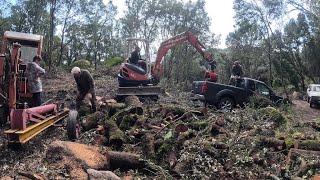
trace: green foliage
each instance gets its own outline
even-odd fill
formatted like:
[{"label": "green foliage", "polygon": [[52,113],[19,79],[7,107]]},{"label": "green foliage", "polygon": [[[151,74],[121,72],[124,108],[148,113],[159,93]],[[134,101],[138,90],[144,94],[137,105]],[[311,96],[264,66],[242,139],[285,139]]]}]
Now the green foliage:
[{"label": "green foliage", "polygon": [[250,105],[254,108],[264,108],[269,106],[273,106],[274,104],[271,100],[263,96],[259,95],[253,95],[255,96],[251,96],[250,99]]},{"label": "green foliage", "polygon": [[278,126],[280,126],[286,124],[287,120],[287,119],[280,111],[273,107],[267,107],[265,108],[259,109],[258,112],[259,116],[267,120],[272,121]]},{"label": "green foliage", "polygon": [[108,67],[112,67],[120,64],[123,62],[123,58],[119,57],[114,57],[110,58],[105,61],[105,65]]},{"label": "green foliage", "polygon": [[83,60],[74,61],[71,66],[74,67],[76,66],[80,68],[81,69],[90,69],[92,67],[89,61],[87,60],[81,59]]}]

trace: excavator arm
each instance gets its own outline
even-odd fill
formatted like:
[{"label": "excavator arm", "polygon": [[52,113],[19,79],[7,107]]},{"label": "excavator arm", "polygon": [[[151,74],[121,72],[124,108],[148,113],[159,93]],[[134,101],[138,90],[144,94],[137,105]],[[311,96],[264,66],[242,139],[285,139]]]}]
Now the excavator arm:
[{"label": "excavator arm", "polygon": [[198,39],[194,34],[189,31],[187,31],[183,33],[169,39],[161,43],[161,44],[158,50],[155,64],[152,70],[152,76],[158,81],[161,75],[162,63],[163,56],[164,57],[170,49],[176,46],[185,42],[189,42],[203,57],[205,60],[211,63],[215,63],[215,61],[214,61],[211,53],[207,52],[204,46]]}]

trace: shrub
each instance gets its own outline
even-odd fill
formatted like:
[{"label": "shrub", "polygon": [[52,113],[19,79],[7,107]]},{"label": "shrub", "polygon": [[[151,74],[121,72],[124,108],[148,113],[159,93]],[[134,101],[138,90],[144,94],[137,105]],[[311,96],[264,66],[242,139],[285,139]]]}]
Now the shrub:
[{"label": "shrub", "polygon": [[123,62],[123,58],[119,57],[114,57],[110,58],[105,61],[105,65],[108,67],[112,67],[120,64]]},{"label": "shrub", "polygon": [[259,95],[255,95],[251,97],[250,98],[250,103],[251,107],[256,108],[264,108],[270,106],[274,106],[274,103],[269,99],[263,96]]},{"label": "shrub", "polygon": [[91,65],[89,61],[84,59],[79,60],[75,61],[70,65],[73,67],[77,66],[78,67],[81,69],[90,69],[91,67]]},{"label": "shrub", "polygon": [[287,119],[280,111],[273,107],[268,107],[260,109],[258,111],[259,116],[266,120],[272,121],[278,126],[285,124],[287,121]]}]

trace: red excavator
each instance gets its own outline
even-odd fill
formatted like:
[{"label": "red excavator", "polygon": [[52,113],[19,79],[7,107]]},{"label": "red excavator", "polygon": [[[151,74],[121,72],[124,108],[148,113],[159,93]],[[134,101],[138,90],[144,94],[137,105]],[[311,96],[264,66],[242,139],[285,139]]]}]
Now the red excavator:
[{"label": "red excavator", "polygon": [[[157,95],[161,93],[160,87],[156,86],[159,82],[160,78],[162,74],[162,62],[163,58],[167,53],[170,49],[176,46],[185,42],[189,42],[203,57],[212,67],[215,67],[216,62],[214,61],[211,53],[207,52],[204,46],[193,33],[187,31],[162,42],[158,50],[154,66],[150,69],[151,65],[146,65],[147,60],[141,60],[136,64],[132,64],[128,62],[122,64],[121,67],[120,72],[118,75],[118,80],[119,84],[118,95],[122,96],[129,95]],[[211,67],[211,69],[211,75],[212,81],[217,81],[217,76]],[[148,42],[140,39],[140,42],[146,43],[145,47],[149,47]],[[147,53],[150,52],[146,50]],[[147,54],[147,59],[149,55]],[[137,41],[138,39],[134,39]]]}]

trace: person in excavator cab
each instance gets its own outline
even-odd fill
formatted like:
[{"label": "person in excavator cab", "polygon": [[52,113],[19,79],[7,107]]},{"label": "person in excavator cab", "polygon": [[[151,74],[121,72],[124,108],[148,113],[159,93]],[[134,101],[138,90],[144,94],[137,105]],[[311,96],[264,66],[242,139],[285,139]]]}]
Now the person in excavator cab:
[{"label": "person in excavator cab", "polygon": [[243,74],[242,67],[239,61],[237,59],[233,64],[231,72],[230,82],[228,83],[231,85],[238,86],[236,87],[240,86],[242,80]]},{"label": "person in excavator cab", "polygon": [[130,55],[129,61],[131,64],[138,65],[139,60],[141,60],[140,50],[141,50],[139,46],[135,46],[134,52],[133,50],[131,53],[131,57]]},{"label": "person in excavator cab", "polygon": [[130,63],[137,66],[143,68],[141,69],[146,70],[146,64],[144,60],[144,59],[141,58],[140,52],[141,50],[139,46],[137,45],[136,44],[134,51],[132,51],[130,56],[129,59],[129,63]]}]

